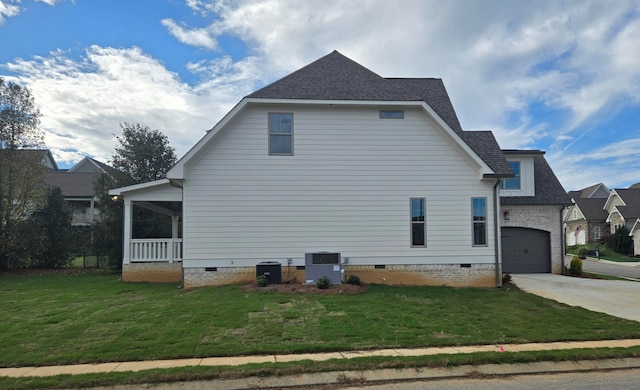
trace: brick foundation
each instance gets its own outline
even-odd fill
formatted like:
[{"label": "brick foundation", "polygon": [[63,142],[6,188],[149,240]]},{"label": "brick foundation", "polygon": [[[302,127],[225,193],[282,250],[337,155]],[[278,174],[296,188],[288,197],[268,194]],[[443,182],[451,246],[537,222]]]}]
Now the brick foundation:
[{"label": "brick foundation", "polygon": [[137,263],[123,264],[122,275],[122,280],[125,282],[139,282],[162,283],[180,283],[182,280],[182,262],[176,262],[172,263],[164,262],[146,262],[142,263]]},{"label": "brick foundation", "polygon": [[[383,268],[377,268],[373,265],[361,266],[345,265],[345,281],[352,275],[356,275],[365,283],[371,283],[393,285],[430,285],[437,286],[444,285],[456,287],[495,287],[495,264],[472,264],[468,267],[462,267],[458,264],[436,264],[434,265],[387,265]],[[256,276],[255,267],[247,267],[225,268],[220,267],[211,269],[199,268],[185,268],[184,273],[184,288],[237,284],[254,283]],[[282,280],[303,283],[305,279],[305,270],[299,270],[294,266],[282,266]]]}]

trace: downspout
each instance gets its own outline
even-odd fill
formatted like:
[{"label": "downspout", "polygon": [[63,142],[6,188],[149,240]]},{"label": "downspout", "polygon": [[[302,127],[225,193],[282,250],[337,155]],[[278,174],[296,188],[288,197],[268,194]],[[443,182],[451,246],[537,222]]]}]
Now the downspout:
[{"label": "downspout", "polygon": [[499,216],[499,192],[498,187],[500,183],[500,179],[497,179],[496,183],[493,188],[494,198],[494,237],[495,267],[495,280],[497,289],[502,287],[502,276],[500,271],[499,250],[500,241]]},{"label": "downspout", "polygon": [[561,270],[560,274],[564,274],[565,272],[565,254],[566,250],[565,241],[566,233],[564,228],[563,213],[563,209],[565,208],[561,208],[560,211],[560,221],[561,243],[561,254],[560,252],[561,260]]}]

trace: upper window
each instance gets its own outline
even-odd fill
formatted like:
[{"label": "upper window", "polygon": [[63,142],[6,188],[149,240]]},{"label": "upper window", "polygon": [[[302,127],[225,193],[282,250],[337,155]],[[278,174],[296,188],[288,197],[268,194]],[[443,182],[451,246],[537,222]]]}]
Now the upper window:
[{"label": "upper window", "polygon": [[509,161],[508,164],[515,176],[511,179],[501,180],[500,188],[507,190],[517,190],[521,189],[521,166],[520,161]]},{"label": "upper window", "polygon": [[293,155],[293,113],[268,113],[269,141],[269,155]]},{"label": "upper window", "polygon": [[577,219],[577,209],[574,208],[572,212],[573,216],[572,219],[575,220]]},{"label": "upper window", "polygon": [[487,246],[487,211],[486,207],[487,199],[485,198],[472,198],[472,208],[473,216],[472,220],[473,238],[473,246]]},{"label": "upper window", "polygon": [[426,205],[426,198],[410,198],[411,226],[411,246],[416,247],[422,247],[426,246],[426,217],[425,219],[426,211],[425,209]]},{"label": "upper window", "polygon": [[402,110],[380,110],[380,114],[379,114],[381,119],[404,119],[404,111]]}]

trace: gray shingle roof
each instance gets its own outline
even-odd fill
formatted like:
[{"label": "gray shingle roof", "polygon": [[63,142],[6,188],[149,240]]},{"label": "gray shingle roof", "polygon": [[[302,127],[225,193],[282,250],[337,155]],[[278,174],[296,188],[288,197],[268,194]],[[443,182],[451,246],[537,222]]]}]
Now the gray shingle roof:
[{"label": "gray shingle roof", "polygon": [[463,139],[490,168],[499,175],[507,175],[512,176],[512,172],[496,140],[491,131],[465,131],[460,133]]},{"label": "gray shingle roof", "polygon": [[535,196],[511,197],[505,196],[501,197],[501,205],[568,205],[572,204],[569,197],[544,157],[544,152],[538,151],[525,151],[505,150],[506,155],[510,153],[515,154],[529,153],[534,155],[534,176]]},{"label": "gray shingle roof", "polygon": [[632,186],[628,189],[615,189],[616,193],[620,196],[627,206],[617,206],[618,210],[626,220],[640,218],[640,189]]},{"label": "gray shingle roof", "polygon": [[64,171],[50,171],[48,175],[48,184],[60,188],[64,197],[91,197],[94,195],[93,184],[94,179],[101,174],[95,173],[72,173]]},{"label": "gray shingle roof", "polygon": [[508,175],[512,173],[494,137],[489,131],[477,132],[467,132],[463,131],[442,80],[433,78],[384,78],[334,50],[333,52],[247,96],[247,98],[330,100],[387,101],[425,101],[478,155],[499,175]]},{"label": "gray shingle roof", "polygon": [[603,209],[605,203],[608,198],[573,198],[576,204],[579,208],[582,213],[588,221],[595,221],[593,222],[601,221],[603,222],[607,219],[608,215],[607,211]]}]

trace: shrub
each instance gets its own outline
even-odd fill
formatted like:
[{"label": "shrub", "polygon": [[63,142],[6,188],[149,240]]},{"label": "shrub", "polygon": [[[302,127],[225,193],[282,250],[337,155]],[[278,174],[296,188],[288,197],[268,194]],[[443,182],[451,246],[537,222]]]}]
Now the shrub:
[{"label": "shrub", "polygon": [[503,285],[511,282],[512,280],[512,278],[510,274],[508,273],[506,273],[502,275],[502,283]]},{"label": "shrub", "polygon": [[572,275],[581,275],[582,273],[582,260],[577,256],[573,256],[573,257],[570,263],[569,272]]},{"label": "shrub", "polygon": [[318,289],[327,289],[330,285],[331,283],[328,277],[326,276],[321,276],[317,281],[316,285]]},{"label": "shrub", "polygon": [[350,275],[350,276],[347,281],[347,284],[354,285],[361,285],[362,283],[360,279],[357,275]]},{"label": "shrub", "polygon": [[258,275],[256,279],[256,284],[261,287],[266,287],[268,284],[268,280],[266,276],[264,275]]}]

